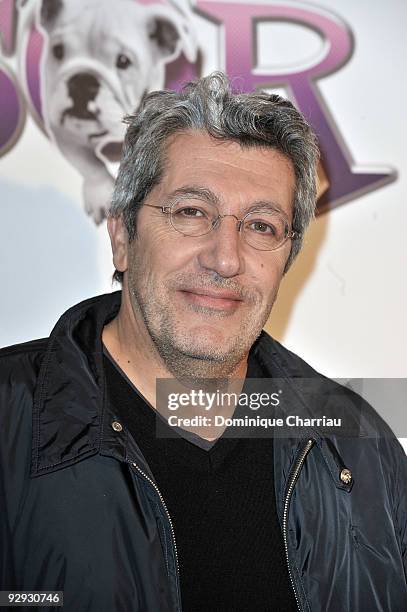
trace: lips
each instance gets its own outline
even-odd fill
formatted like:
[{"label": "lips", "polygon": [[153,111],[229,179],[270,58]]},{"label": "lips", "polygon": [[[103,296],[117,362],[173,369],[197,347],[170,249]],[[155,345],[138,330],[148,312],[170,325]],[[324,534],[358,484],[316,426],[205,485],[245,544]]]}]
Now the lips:
[{"label": "lips", "polygon": [[186,288],[185,289],[181,289],[182,291],[199,295],[211,297],[215,298],[242,301],[241,296],[237,293],[230,290],[221,289],[217,289],[213,288],[209,289],[201,288],[203,289],[195,288],[190,289]]},{"label": "lips", "polygon": [[210,308],[225,310],[235,310],[243,300],[238,293],[229,290],[203,289],[197,289],[182,289],[180,292],[186,300],[190,303]]}]

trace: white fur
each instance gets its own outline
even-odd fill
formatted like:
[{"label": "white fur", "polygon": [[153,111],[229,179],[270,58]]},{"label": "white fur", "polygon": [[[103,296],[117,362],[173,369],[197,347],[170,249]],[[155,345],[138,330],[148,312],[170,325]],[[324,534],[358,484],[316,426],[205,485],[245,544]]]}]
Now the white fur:
[{"label": "white fur", "polygon": [[[104,147],[110,143],[122,144],[125,128],[121,121],[122,117],[137,108],[144,93],[164,87],[165,65],[175,59],[183,52],[189,61],[195,61],[197,50],[189,14],[172,5],[157,4],[143,5],[133,0],[63,0],[63,7],[54,20],[44,24],[40,23],[41,1],[37,7],[37,23],[45,37],[46,42],[41,62],[41,93],[43,113],[47,132],[67,159],[82,174],[85,210],[97,224],[103,220],[110,202],[114,179],[110,162],[104,153]],[[94,114],[93,118],[78,118],[71,115],[73,102],[69,94],[68,80],[79,74],[90,74],[99,84],[97,95],[87,103],[87,111]],[[149,35],[154,26],[155,19],[167,20],[175,27],[177,34],[174,49],[159,46]],[[131,61],[131,65],[125,70],[116,67],[117,56],[124,53]],[[64,58],[59,60],[53,56],[53,47],[58,44],[64,46]]]}]

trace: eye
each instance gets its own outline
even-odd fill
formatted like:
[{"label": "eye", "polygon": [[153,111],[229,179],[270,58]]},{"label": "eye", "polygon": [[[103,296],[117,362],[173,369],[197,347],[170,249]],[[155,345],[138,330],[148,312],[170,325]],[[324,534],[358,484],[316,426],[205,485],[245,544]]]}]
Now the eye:
[{"label": "eye", "polygon": [[206,216],[205,213],[197,208],[193,207],[185,207],[187,208],[183,208],[176,211],[177,216],[181,216],[193,218],[202,217]]},{"label": "eye", "polygon": [[261,220],[257,220],[255,221],[251,221],[248,225],[248,227],[258,233],[265,233],[274,235],[276,234],[276,230],[274,226]]},{"label": "eye", "polygon": [[132,63],[128,56],[124,54],[120,54],[117,56],[116,63],[116,67],[121,70],[126,70]]},{"label": "eye", "polygon": [[62,60],[64,56],[64,45],[61,43],[57,43],[59,44],[55,44],[52,48],[52,53],[55,59],[60,60]]}]

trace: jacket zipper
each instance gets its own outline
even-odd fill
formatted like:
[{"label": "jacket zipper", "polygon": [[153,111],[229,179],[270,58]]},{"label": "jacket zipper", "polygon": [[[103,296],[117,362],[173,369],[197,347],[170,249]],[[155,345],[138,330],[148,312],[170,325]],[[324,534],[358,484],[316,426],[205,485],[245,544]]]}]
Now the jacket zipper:
[{"label": "jacket zipper", "polygon": [[159,497],[168,519],[170,527],[174,549],[176,562],[176,566],[178,581],[177,587],[178,599],[178,610],[181,611],[180,597],[179,586],[179,565],[177,547],[175,537],[175,533],[171,517],[168,510],[163,497],[155,482],[133,461],[129,461],[132,467],[136,468],[139,473],[153,486]]},{"label": "jacket zipper", "polygon": [[289,576],[299,611],[302,611],[292,574],[289,561],[288,546],[287,534],[288,528],[288,516],[291,498],[293,491],[306,457],[311,448],[315,443],[314,439],[309,439],[302,451],[301,451],[291,475],[288,486],[284,504],[283,517],[283,523],[282,527],[286,558]]}]

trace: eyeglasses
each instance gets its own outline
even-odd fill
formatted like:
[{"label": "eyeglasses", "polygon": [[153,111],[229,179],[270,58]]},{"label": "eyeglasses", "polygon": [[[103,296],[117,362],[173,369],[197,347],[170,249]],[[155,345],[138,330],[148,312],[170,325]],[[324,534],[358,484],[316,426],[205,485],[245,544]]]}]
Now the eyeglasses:
[{"label": "eyeglasses", "polygon": [[160,209],[162,213],[169,215],[170,222],[173,228],[185,236],[197,237],[204,236],[219,226],[224,217],[235,217],[237,224],[237,231],[241,233],[246,243],[258,250],[271,251],[278,249],[289,239],[299,239],[301,234],[290,229],[289,225],[284,215],[278,211],[266,210],[250,211],[240,219],[233,215],[220,215],[219,211],[215,205],[207,201],[195,198],[184,198],[174,201],[170,206],[164,206],[144,204],[144,206]]}]

